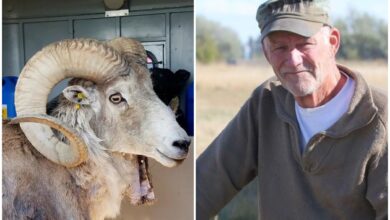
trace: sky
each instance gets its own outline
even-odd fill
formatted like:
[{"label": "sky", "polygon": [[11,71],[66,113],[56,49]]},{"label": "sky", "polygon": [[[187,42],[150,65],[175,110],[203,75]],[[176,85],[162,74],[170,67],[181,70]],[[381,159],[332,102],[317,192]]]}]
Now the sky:
[{"label": "sky", "polygon": [[[255,17],[258,6],[266,0],[199,0],[195,0],[195,7],[196,15],[202,15],[209,19],[217,22],[236,31],[240,39],[243,43],[248,41],[249,37],[257,38],[259,35],[259,31]],[[388,21],[388,5],[387,0],[330,0],[330,15],[331,19],[342,17],[343,19],[347,15],[349,10],[354,10],[370,14],[383,20]]]}]

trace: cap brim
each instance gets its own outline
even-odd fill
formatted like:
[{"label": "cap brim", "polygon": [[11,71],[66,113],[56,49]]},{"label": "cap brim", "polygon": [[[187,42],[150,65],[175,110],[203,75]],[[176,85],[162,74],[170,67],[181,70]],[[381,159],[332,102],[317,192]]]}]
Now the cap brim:
[{"label": "cap brim", "polygon": [[261,32],[261,40],[262,40],[268,35],[273,32],[278,31],[285,31],[290,32],[306,37],[310,37],[317,33],[321,28],[324,24],[323,23],[313,22],[305,20],[290,18],[282,18],[274,21],[267,25],[266,26]]}]

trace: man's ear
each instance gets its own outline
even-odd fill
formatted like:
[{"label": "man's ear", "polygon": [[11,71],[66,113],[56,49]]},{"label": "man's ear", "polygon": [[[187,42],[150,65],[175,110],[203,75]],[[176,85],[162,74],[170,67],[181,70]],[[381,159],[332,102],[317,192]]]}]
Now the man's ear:
[{"label": "man's ear", "polygon": [[330,35],[329,42],[332,47],[332,49],[334,56],[335,56],[338,51],[338,50],[340,46],[340,44],[341,38],[339,30],[335,28],[331,28],[330,33]]},{"label": "man's ear", "polygon": [[67,86],[63,91],[63,95],[70,101],[76,104],[81,105],[91,105],[94,100],[93,99],[92,94],[86,90],[86,89],[81,86],[77,85]]}]

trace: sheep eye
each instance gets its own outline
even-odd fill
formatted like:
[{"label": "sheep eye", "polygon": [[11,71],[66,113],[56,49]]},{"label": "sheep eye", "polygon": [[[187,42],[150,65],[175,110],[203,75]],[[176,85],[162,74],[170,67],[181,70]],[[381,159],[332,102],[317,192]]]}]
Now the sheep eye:
[{"label": "sheep eye", "polygon": [[118,104],[122,102],[123,101],[124,101],[123,97],[118,93],[114,94],[109,97],[109,99],[113,104]]}]

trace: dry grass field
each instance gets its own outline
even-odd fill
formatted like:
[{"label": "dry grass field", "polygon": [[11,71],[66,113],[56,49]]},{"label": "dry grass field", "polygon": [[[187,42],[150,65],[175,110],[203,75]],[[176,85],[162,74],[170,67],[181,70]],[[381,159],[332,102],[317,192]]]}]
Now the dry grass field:
[{"label": "dry grass field", "polygon": [[[220,132],[237,112],[241,106],[250,95],[253,90],[266,79],[273,75],[272,69],[268,65],[263,62],[255,62],[241,62],[236,65],[218,64],[207,65],[197,64],[196,75],[196,155],[199,156],[200,154]],[[384,61],[341,61],[340,63],[349,67],[362,73],[369,84],[383,89],[387,92],[387,63]]]}]

